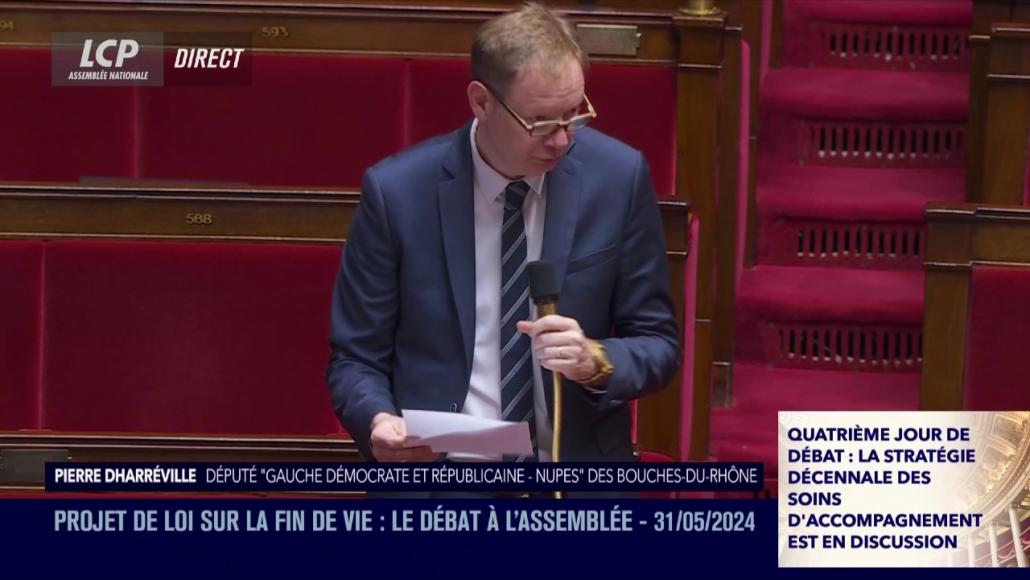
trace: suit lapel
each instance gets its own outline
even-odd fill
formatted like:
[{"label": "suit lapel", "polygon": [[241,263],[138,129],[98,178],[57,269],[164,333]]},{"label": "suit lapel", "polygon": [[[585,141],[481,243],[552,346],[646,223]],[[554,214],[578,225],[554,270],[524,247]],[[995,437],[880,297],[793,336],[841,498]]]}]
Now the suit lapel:
[{"label": "suit lapel", "polygon": [[[545,224],[541,259],[552,262],[556,270],[556,277],[561,286],[563,283],[577,223],[582,190],[582,175],[580,171],[581,163],[567,154],[555,169],[548,174]],[[549,416],[553,416],[553,401],[552,372],[542,368],[543,385]],[[558,313],[561,314],[560,303]]]},{"label": "suit lapel", "polygon": [[458,132],[443,166],[451,174],[452,179],[440,182],[438,189],[439,215],[448,276],[463,340],[467,376],[471,373],[475,332],[475,303],[476,297],[474,192],[469,134],[470,126]]},{"label": "suit lapel", "polygon": [[566,155],[555,169],[548,174],[546,212],[541,259],[550,261],[555,265],[558,280],[563,282],[573,240],[578,217],[582,180],[580,170],[580,162]]}]

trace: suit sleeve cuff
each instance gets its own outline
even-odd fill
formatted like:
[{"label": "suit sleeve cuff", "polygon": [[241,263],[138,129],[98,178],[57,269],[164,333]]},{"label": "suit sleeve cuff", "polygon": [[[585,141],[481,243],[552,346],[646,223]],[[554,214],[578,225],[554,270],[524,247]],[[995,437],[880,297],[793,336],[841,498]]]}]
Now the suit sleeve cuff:
[{"label": "suit sleeve cuff", "polygon": [[604,347],[613,368],[613,373],[609,378],[607,382],[594,389],[584,387],[599,408],[616,407],[634,398],[633,379],[629,371],[631,364],[629,354],[623,344],[617,339],[610,338],[599,341]]}]

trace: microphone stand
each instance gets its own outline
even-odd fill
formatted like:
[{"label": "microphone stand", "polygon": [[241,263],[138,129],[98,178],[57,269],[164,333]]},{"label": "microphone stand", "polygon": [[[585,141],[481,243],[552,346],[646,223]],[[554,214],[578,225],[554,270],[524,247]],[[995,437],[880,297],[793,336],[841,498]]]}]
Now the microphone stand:
[{"label": "microphone stand", "polygon": [[[560,292],[560,285],[557,279],[557,273],[553,263],[541,260],[528,263],[527,270],[530,294],[533,301],[537,307],[538,318],[550,315],[557,314],[557,304]],[[551,452],[552,462],[557,463],[561,461],[561,451],[560,447],[562,427],[562,377],[560,373],[552,371],[553,385],[553,396],[552,425],[553,431]],[[565,496],[562,491],[554,491],[554,499],[561,499]]]},{"label": "microphone stand", "polygon": [[[562,377],[561,373],[552,371],[553,404],[552,423],[553,434],[552,437],[552,462],[556,463],[560,462],[560,446],[562,426]],[[556,314],[556,302],[551,300],[537,304],[539,317]],[[562,491],[555,491],[554,494],[555,499],[563,499],[564,495]]]}]

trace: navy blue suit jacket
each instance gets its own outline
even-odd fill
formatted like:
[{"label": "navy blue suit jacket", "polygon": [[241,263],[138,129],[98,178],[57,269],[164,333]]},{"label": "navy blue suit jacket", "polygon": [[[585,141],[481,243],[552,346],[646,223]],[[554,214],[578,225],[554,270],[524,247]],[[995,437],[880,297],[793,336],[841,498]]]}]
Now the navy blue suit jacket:
[{"label": "navy blue suit jacket", "polygon": [[[366,171],[363,181],[362,198],[347,240],[333,300],[330,341],[333,349],[326,375],[336,413],[368,458],[371,420],[379,412],[399,413],[403,408],[458,412],[464,406],[472,367],[476,292],[473,167],[469,136],[470,124],[452,133],[433,139],[385,159]],[[595,130],[578,130],[574,144],[548,177],[542,258],[556,263],[561,290],[557,313],[577,320],[588,338],[602,339],[615,369],[602,395],[587,392],[580,386],[565,380],[562,459],[572,461],[631,460],[629,400],[659,389],[673,376],[680,359],[678,330],[669,289],[662,225],[647,165],[641,153]],[[544,384],[551,409],[551,374],[544,369]]]}]

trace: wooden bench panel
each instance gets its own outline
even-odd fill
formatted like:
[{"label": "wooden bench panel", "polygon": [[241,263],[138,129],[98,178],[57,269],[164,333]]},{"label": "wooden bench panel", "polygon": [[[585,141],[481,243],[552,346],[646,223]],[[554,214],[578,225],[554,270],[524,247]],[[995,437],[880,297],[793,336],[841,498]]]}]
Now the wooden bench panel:
[{"label": "wooden bench panel", "polygon": [[986,78],[986,87],[981,97],[985,99],[983,105],[983,148],[979,157],[973,156],[971,161],[982,166],[974,171],[982,173],[982,182],[967,200],[980,200],[988,204],[1020,204],[1024,202],[1028,185],[1027,180],[1030,151],[1028,140],[1030,136],[1030,22],[1023,23],[995,24],[991,29],[989,56]]},{"label": "wooden bench panel", "polygon": [[986,206],[971,204],[935,204],[927,206],[928,235],[925,265],[927,271],[921,408],[929,410],[955,410],[966,408],[985,410],[1024,409],[1030,404],[1026,382],[1027,345],[1030,340],[1030,297],[1030,208],[1011,206]]}]

